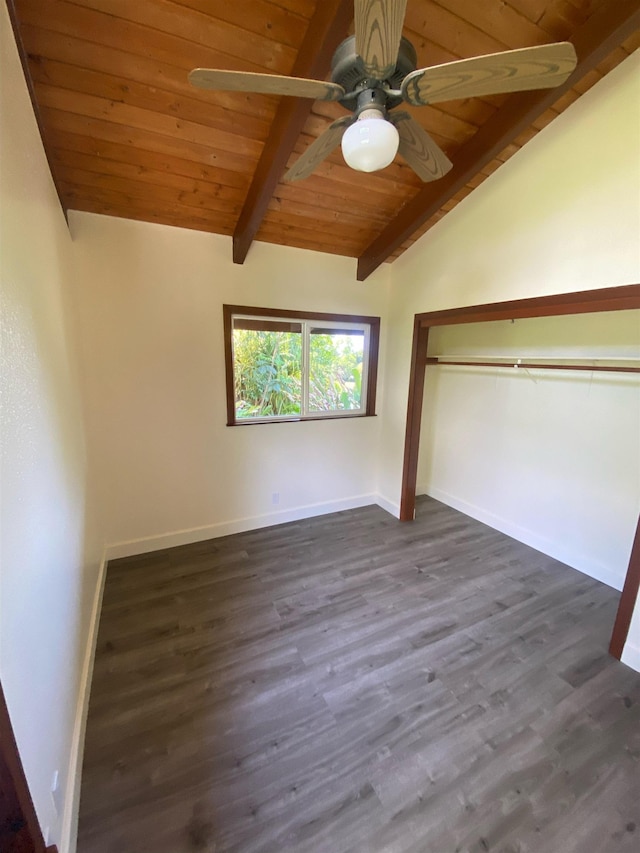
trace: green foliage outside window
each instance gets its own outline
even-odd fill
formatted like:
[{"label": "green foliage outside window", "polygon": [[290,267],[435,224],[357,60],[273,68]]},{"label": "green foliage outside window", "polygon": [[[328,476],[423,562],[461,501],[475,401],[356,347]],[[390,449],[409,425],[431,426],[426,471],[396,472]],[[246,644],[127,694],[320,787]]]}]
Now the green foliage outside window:
[{"label": "green foliage outside window", "polygon": [[363,335],[358,336],[334,334],[314,334],[310,336],[309,411],[353,410],[361,408],[361,395],[363,352]]},{"label": "green foliage outside window", "polygon": [[233,334],[236,417],[241,418],[276,416],[299,414],[301,410],[301,343],[302,337],[300,333],[241,330],[236,329]]},{"label": "green foliage outside window", "polygon": [[[233,334],[236,417],[240,419],[296,415],[301,413],[302,379],[302,334],[294,332],[278,332],[235,329]],[[363,360],[363,335],[315,334],[310,335],[309,372],[309,412],[360,410]]]}]

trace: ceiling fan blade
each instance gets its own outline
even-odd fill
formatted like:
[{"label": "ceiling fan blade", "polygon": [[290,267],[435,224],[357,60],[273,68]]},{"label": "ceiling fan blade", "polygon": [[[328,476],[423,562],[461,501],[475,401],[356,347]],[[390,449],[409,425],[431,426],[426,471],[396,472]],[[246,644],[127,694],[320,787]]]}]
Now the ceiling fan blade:
[{"label": "ceiling fan blade", "polygon": [[345,94],[343,87],[335,83],[302,78],[297,78],[279,75],[200,68],[196,68],[188,74],[189,83],[196,87],[206,89],[246,92],[265,94],[294,96],[319,100],[333,101],[341,99]]},{"label": "ceiling fan blade", "polygon": [[323,160],[338,146],[347,127],[356,120],[352,114],[334,121],[323,134],[317,138],[284,175],[284,180],[290,182],[296,181],[308,177]]},{"label": "ceiling fan blade", "polygon": [[441,178],[451,169],[453,165],[446,155],[431,137],[413,118],[408,112],[391,113],[389,117],[398,130],[400,139],[398,151],[407,163],[424,182],[432,181]]},{"label": "ceiling fan blade", "polygon": [[576,67],[577,59],[573,45],[567,41],[553,44],[509,51],[457,61],[414,71],[407,75],[402,84],[402,93],[404,100],[413,105],[424,105],[449,100],[554,87],[564,82]]},{"label": "ceiling fan blade", "polygon": [[354,0],[356,51],[363,61],[366,73],[377,79],[384,79],[390,75],[395,68],[401,37],[407,0]]}]

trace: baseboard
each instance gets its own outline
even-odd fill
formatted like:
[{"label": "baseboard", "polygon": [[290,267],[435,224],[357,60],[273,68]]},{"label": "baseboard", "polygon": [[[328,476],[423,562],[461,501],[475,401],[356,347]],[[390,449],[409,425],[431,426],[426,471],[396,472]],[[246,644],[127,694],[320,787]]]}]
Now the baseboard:
[{"label": "baseboard", "polygon": [[375,496],[375,503],[383,509],[392,515],[398,520],[400,516],[400,508],[399,504],[393,502],[378,493]]},{"label": "baseboard", "polygon": [[602,565],[591,560],[585,555],[577,555],[573,552],[564,548],[562,544],[551,540],[538,534],[455,496],[447,492],[431,486],[421,486],[416,490],[418,494],[426,494],[507,535],[615,589],[621,592],[624,581],[624,572],[621,577]]},{"label": "baseboard", "polygon": [[76,847],[79,804],[85,733],[94,660],[97,641],[99,623],[106,573],[107,557],[105,548],[99,568],[91,613],[87,642],[80,681],[67,784],[59,853],[75,853]]},{"label": "baseboard", "polygon": [[636,645],[627,642],[624,647],[620,661],[636,671],[640,672],[640,647]]},{"label": "baseboard", "polygon": [[281,524],[321,515],[367,506],[378,503],[382,508],[387,509],[375,494],[367,494],[338,500],[307,505],[287,510],[283,510],[258,516],[247,517],[194,528],[180,530],[154,536],[114,543],[107,546],[106,555],[108,560],[136,555],[220,537],[233,534]]}]

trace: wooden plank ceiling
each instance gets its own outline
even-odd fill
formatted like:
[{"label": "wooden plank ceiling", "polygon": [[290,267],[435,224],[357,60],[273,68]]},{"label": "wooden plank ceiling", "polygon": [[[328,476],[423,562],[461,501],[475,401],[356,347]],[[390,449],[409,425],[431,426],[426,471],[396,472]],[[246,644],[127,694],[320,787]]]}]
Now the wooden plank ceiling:
[{"label": "wooden plank ceiling", "polygon": [[568,39],[575,43],[580,65],[569,85],[543,102],[533,93],[470,99],[408,109],[455,163],[449,178],[425,186],[398,157],[389,168],[369,176],[347,168],[338,149],[307,179],[290,185],[281,181],[282,172],[344,111],[340,104],[230,92],[207,92],[190,87],[186,73],[198,66],[327,78],[333,47],[354,28],[350,0],[60,0],[7,0],[27,71],[44,144],[63,207],[156,222],[234,236],[234,260],[242,261],[253,239],[359,258],[359,278],[364,278],[384,260],[392,261],[568,106],[637,48],[640,0],[414,0],[408,0],[404,34],[415,44],[419,68],[467,57]]}]

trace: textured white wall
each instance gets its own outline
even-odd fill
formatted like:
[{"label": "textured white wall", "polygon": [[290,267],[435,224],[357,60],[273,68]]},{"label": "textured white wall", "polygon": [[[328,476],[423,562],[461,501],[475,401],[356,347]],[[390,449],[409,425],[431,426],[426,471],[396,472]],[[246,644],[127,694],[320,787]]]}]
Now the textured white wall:
[{"label": "textured white wall", "polygon": [[[165,544],[271,523],[369,500],[375,492],[379,418],[368,418],[226,427],[222,303],[373,315],[385,314],[388,267],[366,284],[356,282],[354,260],[256,243],[243,266],[233,265],[229,238],[157,225],[72,212],[71,221],[77,267],[76,301],[82,336],[82,360],[87,379],[91,453],[96,462],[96,489],[104,515],[106,540],[109,544],[136,542],[111,552],[124,553],[158,546],[168,534]],[[272,493],[280,494],[279,505],[272,505]]]},{"label": "textured white wall", "polygon": [[27,778],[42,829],[51,828],[51,842],[61,843],[62,815],[56,814],[49,792],[54,771],[58,770],[62,801],[74,768],[70,766],[90,612],[97,575],[96,537],[88,524],[85,496],[86,463],[80,399],[73,339],[68,325],[67,290],[72,245],[42,149],[5,8],[0,8],[1,48],[0,187],[2,211],[0,230],[1,332],[2,341],[1,400],[0,675]]},{"label": "textured white wall", "polygon": [[[640,53],[636,52],[564,113],[393,264],[387,352],[385,407],[383,414],[380,466],[380,490],[391,503],[399,503],[413,317],[415,313],[466,305],[640,282],[640,74]],[[599,494],[597,477],[591,482],[594,518],[599,510],[606,528],[616,510],[617,498],[610,488]],[[471,505],[481,503],[470,477],[458,497]],[[622,549],[628,555],[636,524],[627,528]],[[621,571],[619,554],[609,566],[614,573]],[[537,485],[542,492],[546,486],[541,474]],[[635,510],[627,505],[624,512],[629,519]]]}]

